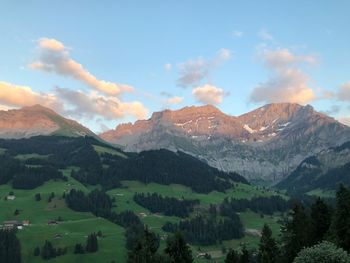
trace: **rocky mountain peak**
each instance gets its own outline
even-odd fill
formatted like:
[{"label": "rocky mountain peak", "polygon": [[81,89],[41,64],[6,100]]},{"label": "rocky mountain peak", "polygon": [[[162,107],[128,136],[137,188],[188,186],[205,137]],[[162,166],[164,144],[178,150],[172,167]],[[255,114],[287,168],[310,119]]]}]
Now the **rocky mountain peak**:
[{"label": "rocky mountain peak", "polygon": [[51,135],[80,136],[86,135],[95,136],[94,133],[77,122],[73,120],[67,119],[61,116],[54,111],[41,105],[36,105],[24,107],[20,109],[15,109],[4,111],[0,111],[0,138],[26,138],[41,135]]},{"label": "rocky mountain peak", "polygon": [[181,150],[207,161],[211,165],[226,171],[237,171],[249,178],[262,178],[275,180],[284,176],[293,169],[306,157],[329,147],[336,146],[350,139],[350,128],[323,114],[316,111],[309,105],[304,106],[293,103],[271,103],[239,116],[229,116],[212,105],[186,107],[176,111],[167,110],[154,113],[150,119],[137,121],[133,124],[120,125],[114,130],[101,134],[102,138],[110,142],[125,146],[127,151],[139,151],[153,149],[166,148],[172,150]]}]

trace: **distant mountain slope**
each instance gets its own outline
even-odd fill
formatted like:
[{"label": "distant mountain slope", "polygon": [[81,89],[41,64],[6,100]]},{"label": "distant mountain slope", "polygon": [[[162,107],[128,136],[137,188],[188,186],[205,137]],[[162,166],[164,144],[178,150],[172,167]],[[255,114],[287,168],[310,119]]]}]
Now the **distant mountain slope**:
[{"label": "distant mountain slope", "polygon": [[340,123],[334,119],[316,111],[309,105],[305,106],[289,103],[267,104],[255,110],[237,117],[226,115],[213,106],[188,107],[175,111],[167,110],[160,112],[155,112],[150,119],[137,121],[133,124],[129,123],[117,126],[115,130],[107,131],[99,136],[109,142],[125,146],[125,150],[138,152],[145,150],[165,148],[175,151],[180,150],[195,156],[224,171],[236,171],[251,180],[266,180],[277,181],[285,177],[299,165],[302,160],[327,148],[339,145],[350,139],[350,128]]},{"label": "distant mountain slope", "polygon": [[[167,150],[159,150],[147,151],[139,153],[125,153],[121,150],[101,141],[97,138],[85,136],[74,137],[60,136],[35,136],[35,137],[16,139],[0,139],[0,161],[6,162],[7,158],[11,160],[23,160],[25,165],[41,167],[54,167],[54,169],[66,169],[69,167],[75,167],[72,176],[77,180],[86,185],[100,185],[105,189],[109,189],[120,186],[120,180],[134,180],[146,183],[154,182],[167,185],[172,183],[181,184],[189,187],[198,192],[207,193],[215,190],[222,191],[233,187],[234,182],[248,183],[243,177],[236,173],[226,173],[210,166],[187,154],[179,152],[175,153]],[[0,166],[0,182],[6,183],[18,174],[22,173],[21,167],[17,167],[14,172],[4,173],[5,166]],[[26,187],[25,182],[20,182],[24,189]],[[3,174],[7,175],[2,181]]]},{"label": "distant mountain slope", "polygon": [[339,183],[343,183],[350,186],[350,142],[347,142],[340,146],[324,150],[317,154],[304,160],[291,174],[277,185],[278,188],[287,190],[290,194],[297,193],[304,193],[315,189],[332,190],[336,190]]},{"label": "distant mountain slope", "polygon": [[16,139],[21,138],[27,138],[40,135],[59,135],[76,137],[77,136],[95,136],[94,133],[74,120],[67,119],[61,116],[52,110],[39,105],[35,105],[30,107],[24,107],[21,109],[16,110],[0,111],[0,138],[12,138]]}]

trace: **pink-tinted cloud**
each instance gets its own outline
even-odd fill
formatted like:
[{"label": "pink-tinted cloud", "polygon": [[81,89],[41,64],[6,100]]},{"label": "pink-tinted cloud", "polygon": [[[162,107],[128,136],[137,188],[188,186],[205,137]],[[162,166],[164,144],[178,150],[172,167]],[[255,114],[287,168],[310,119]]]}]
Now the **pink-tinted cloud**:
[{"label": "pink-tinted cloud", "polygon": [[36,104],[40,104],[58,111],[62,111],[64,105],[60,101],[55,94],[40,93],[33,91],[30,87],[24,86],[15,85],[7,82],[0,82],[0,102],[3,108],[12,107],[16,107],[31,106]]},{"label": "pink-tinted cloud", "polygon": [[124,92],[130,92],[134,89],[128,85],[115,83],[110,81],[100,80],[88,71],[79,63],[72,59],[68,50],[60,41],[54,39],[42,38],[38,41],[39,53],[39,59],[36,61],[30,64],[30,68],[60,75],[78,80],[85,84],[89,87],[109,95],[114,95],[118,96]]},{"label": "pink-tinted cloud", "polygon": [[270,77],[267,81],[256,86],[252,91],[250,95],[250,102],[262,102],[266,103],[277,102],[288,102],[305,104],[317,98],[313,88],[309,86],[310,79],[299,67],[300,65],[307,64],[314,64],[317,60],[312,56],[297,56],[287,49],[278,49],[276,50],[264,50],[260,55],[263,62],[267,67],[271,73]]},{"label": "pink-tinted cloud", "polygon": [[197,87],[192,90],[192,93],[197,101],[206,104],[210,104],[214,105],[219,104],[222,102],[224,96],[226,95],[223,89],[217,87],[212,85],[206,84],[207,85]]}]

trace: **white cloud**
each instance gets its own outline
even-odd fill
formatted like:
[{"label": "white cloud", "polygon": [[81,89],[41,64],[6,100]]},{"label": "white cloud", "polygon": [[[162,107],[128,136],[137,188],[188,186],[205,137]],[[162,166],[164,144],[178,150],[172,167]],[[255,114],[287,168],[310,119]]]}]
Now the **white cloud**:
[{"label": "white cloud", "polygon": [[40,48],[49,50],[58,51],[62,51],[66,49],[62,42],[56,40],[54,39],[42,38],[40,39],[39,40],[39,44]]},{"label": "white cloud", "polygon": [[109,96],[105,96],[101,95],[94,91],[89,94],[85,94],[84,92],[80,91],[73,91],[68,89],[60,88],[55,89],[57,96],[72,106],[72,109],[66,111],[69,115],[84,118],[92,118],[96,116],[100,116],[108,120],[111,120],[128,116],[132,116],[138,119],[143,119],[147,117],[148,111],[141,103],[137,101],[129,102],[121,102],[118,98]]},{"label": "white cloud", "polygon": [[41,38],[38,43],[40,53],[39,60],[34,62],[30,64],[30,68],[47,72],[54,73],[64,76],[72,78],[82,82],[91,88],[99,91],[109,95],[119,95],[124,92],[130,92],[134,89],[131,86],[98,79],[92,74],[86,70],[83,66],[74,60],[70,58],[69,52],[64,44],[55,39]]},{"label": "white cloud", "polygon": [[224,96],[226,95],[223,89],[207,84],[206,85],[197,87],[192,90],[192,93],[197,101],[198,101],[205,104],[211,104],[215,105],[216,104],[220,104],[222,101]]},{"label": "white cloud", "polygon": [[346,83],[342,84],[338,91],[336,95],[336,98],[341,101],[350,101],[350,81]]},{"label": "white cloud", "polygon": [[294,54],[289,50],[285,48],[281,49],[273,50],[263,50],[261,54],[263,60],[266,65],[271,68],[274,69],[286,67],[303,63],[315,64],[316,63],[316,59],[315,57],[310,55],[304,56],[299,56]]},{"label": "white cloud", "polygon": [[337,119],[339,120],[338,121],[350,127],[350,117],[341,117]]},{"label": "white cloud", "polygon": [[232,33],[232,36],[238,38],[243,36],[243,32],[238,30],[234,30]]},{"label": "white cloud", "polygon": [[40,104],[53,109],[61,111],[63,109],[63,105],[56,96],[55,94],[49,94],[34,92],[30,87],[24,86],[15,85],[7,82],[0,81],[0,102],[3,108],[31,106],[36,104]]},{"label": "white cloud", "polygon": [[274,39],[272,35],[265,29],[261,29],[258,33],[258,37],[265,41],[272,41]]},{"label": "white cloud", "polygon": [[211,72],[216,68],[222,63],[227,60],[231,59],[232,55],[231,50],[223,48],[218,50],[214,58],[210,59],[199,58],[194,60],[189,60],[185,62],[178,65],[179,73],[179,77],[177,81],[178,86],[185,87],[191,86],[199,84],[203,80],[209,78]]},{"label": "white cloud", "polygon": [[232,54],[231,50],[224,48],[220,49],[217,53],[217,58],[216,56],[217,63],[220,63],[222,61],[229,60],[231,58]]},{"label": "white cloud", "polygon": [[171,63],[167,63],[164,65],[164,69],[167,71],[171,71],[172,67],[172,64]]},{"label": "white cloud", "polygon": [[288,102],[305,104],[317,98],[313,90],[309,85],[309,77],[297,66],[304,64],[314,64],[317,60],[312,56],[298,56],[292,53],[287,49],[278,49],[276,50],[264,50],[260,55],[263,62],[271,72],[270,78],[265,82],[255,87],[251,93],[250,97],[250,101],[255,102],[263,102],[267,103],[274,102]]},{"label": "white cloud", "polygon": [[174,105],[179,104],[181,104],[183,101],[183,97],[173,96],[175,97],[173,97],[166,99],[166,104]]}]

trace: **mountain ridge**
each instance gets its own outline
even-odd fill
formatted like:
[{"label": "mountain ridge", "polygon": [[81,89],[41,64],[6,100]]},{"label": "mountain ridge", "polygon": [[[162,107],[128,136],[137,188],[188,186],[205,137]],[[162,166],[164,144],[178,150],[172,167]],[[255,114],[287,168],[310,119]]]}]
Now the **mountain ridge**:
[{"label": "mountain ridge", "polygon": [[100,134],[101,139],[124,146],[127,151],[138,151],[165,148],[175,151],[179,150],[193,155],[224,171],[237,171],[252,180],[259,179],[277,181],[285,177],[293,170],[306,158],[324,149],[342,144],[350,139],[350,128],[325,114],[316,112],[311,105],[304,106],[293,103],[272,103],[258,108],[250,112],[237,116],[231,116],[224,113],[212,105],[186,107],[176,111],[167,110],[153,113],[151,118],[117,126],[116,129]]},{"label": "mountain ridge", "polygon": [[97,137],[93,132],[76,121],[63,117],[51,109],[37,104],[36,105],[24,107],[20,109],[13,109],[5,111],[0,111],[0,138],[11,139],[27,138],[40,135],[51,135],[80,136],[89,135],[87,136]]}]

